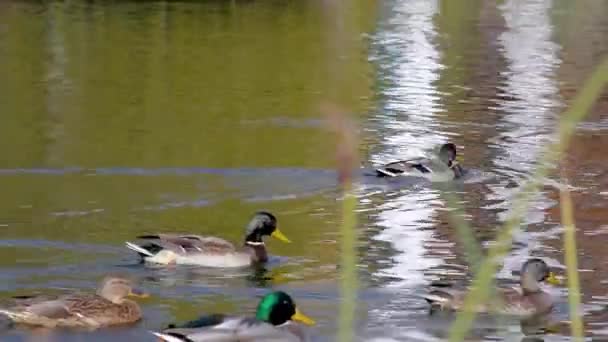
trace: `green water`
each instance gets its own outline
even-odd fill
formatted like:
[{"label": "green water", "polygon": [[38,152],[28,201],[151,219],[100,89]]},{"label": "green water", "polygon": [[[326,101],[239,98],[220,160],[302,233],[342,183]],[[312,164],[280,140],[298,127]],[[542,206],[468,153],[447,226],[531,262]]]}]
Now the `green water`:
[{"label": "green water", "polygon": [[[365,112],[371,101],[372,67],[367,61],[367,42],[358,38],[348,43],[345,58],[334,57],[332,41],[343,34],[370,32],[374,22],[373,5],[357,5],[344,28],[334,28],[332,9],[319,2],[216,2],[201,3],[127,2],[106,3],[82,2],[3,2],[0,14],[0,75],[0,101],[4,120],[0,128],[0,187],[5,195],[0,200],[3,246],[0,251],[7,280],[2,287],[5,297],[31,288],[64,287],[69,288],[92,287],[105,273],[118,272],[148,274],[142,267],[124,268],[137,263],[137,257],[122,247],[123,242],[141,233],[176,230],[219,235],[235,242],[241,241],[245,226],[254,210],[266,209],[276,213],[282,230],[295,242],[289,245],[269,241],[270,252],[284,258],[272,273],[285,274],[283,282],[326,281],[329,288],[335,279],[336,248],[335,200],[319,194],[334,187],[332,146],[334,137],[325,129],[319,107],[328,100],[346,99],[346,106],[356,112]],[[226,282],[221,272],[207,279],[177,279],[185,285],[204,288],[207,281],[213,284],[199,297],[187,289],[166,291],[163,285],[149,285],[156,296],[145,305],[152,307],[169,302],[149,319],[157,328],[175,319],[186,319],[209,310],[230,311],[254,302],[259,290],[274,283],[245,282],[242,271]]]}]

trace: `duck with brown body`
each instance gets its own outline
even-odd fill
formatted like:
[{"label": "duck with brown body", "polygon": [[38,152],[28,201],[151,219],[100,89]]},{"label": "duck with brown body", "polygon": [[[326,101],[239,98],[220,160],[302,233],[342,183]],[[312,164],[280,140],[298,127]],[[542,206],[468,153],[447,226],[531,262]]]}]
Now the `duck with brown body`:
[{"label": "duck with brown body", "polygon": [[[502,298],[498,307],[488,304],[482,304],[476,307],[475,311],[480,313],[485,312],[496,312],[509,315],[524,317],[528,317],[550,312],[553,306],[553,299],[548,293],[544,292],[540,286],[540,282],[546,282],[555,285],[561,284],[560,282],[542,259],[537,258],[533,258],[526,261],[522,266],[520,278],[520,291],[511,288],[507,289],[497,289],[498,294]],[[432,309],[462,310],[466,293],[462,291],[452,291],[435,289],[424,297],[426,301],[430,304]]]},{"label": "duck with brown body", "polygon": [[76,328],[95,329],[110,326],[134,323],[140,320],[142,316],[141,310],[138,304],[126,297],[147,297],[147,295],[133,286],[130,280],[120,277],[105,277],[95,294],[74,294],[51,298],[47,296],[25,296],[15,297],[17,305],[10,309],[0,309],[0,313],[9,317],[14,323],[53,328]]},{"label": "duck with brown body", "polygon": [[241,267],[257,263],[264,263],[269,259],[263,238],[268,235],[287,243],[292,242],[277,228],[277,219],[273,214],[263,211],[255,213],[246,228],[243,245],[239,248],[235,247],[232,243],[220,238],[212,236],[204,236],[193,234],[158,234],[137,236],[136,238],[149,241],[144,244],[137,244],[130,242],[126,242],[127,248],[135,251],[141,256],[143,261],[159,264],[175,264],[194,265],[210,267]]},{"label": "duck with brown body", "polygon": [[414,176],[427,178],[433,180],[442,181],[460,178],[464,175],[464,171],[460,164],[456,161],[457,155],[456,146],[452,143],[447,143],[442,145],[436,158],[420,158],[391,162],[376,169],[376,177],[383,177]]},{"label": "duck with brown body", "polygon": [[295,322],[299,322],[308,325],[314,325],[314,321],[300,312],[292,298],[283,291],[275,291],[264,296],[260,301],[257,308],[255,317],[235,316],[228,316],[220,314],[207,315],[181,325],[171,325],[161,332],[153,332],[161,341],[172,342],[236,342],[240,341],[261,342],[301,342],[307,340],[307,335],[302,326]]}]

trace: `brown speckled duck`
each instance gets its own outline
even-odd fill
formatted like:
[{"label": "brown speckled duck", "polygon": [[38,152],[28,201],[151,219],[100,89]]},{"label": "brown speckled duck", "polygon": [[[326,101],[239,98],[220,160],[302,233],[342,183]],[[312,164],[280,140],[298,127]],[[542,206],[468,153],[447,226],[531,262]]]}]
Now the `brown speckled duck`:
[{"label": "brown speckled duck", "polygon": [[[560,282],[542,259],[537,258],[533,258],[526,261],[521,269],[520,282],[521,290],[509,289],[497,289],[497,293],[502,296],[501,306],[495,307],[485,304],[480,305],[476,309],[477,312],[498,312],[503,314],[526,317],[547,313],[553,308],[553,301],[550,295],[542,290],[539,283],[545,281],[554,285],[560,284]],[[466,293],[436,289],[432,291],[424,297],[433,309],[462,310]]]},{"label": "brown speckled duck", "polygon": [[139,305],[126,297],[146,297],[147,295],[135,288],[129,280],[119,277],[106,277],[99,287],[96,294],[72,294],[53,298],[38,296],[28,296],[16,297],[18,304],[10,310],[0,309],[0,314],[7,315],[14,323],[54,328],[76,328],[95,329],[109,326],[134,323],[140,320],[142,315]]}]

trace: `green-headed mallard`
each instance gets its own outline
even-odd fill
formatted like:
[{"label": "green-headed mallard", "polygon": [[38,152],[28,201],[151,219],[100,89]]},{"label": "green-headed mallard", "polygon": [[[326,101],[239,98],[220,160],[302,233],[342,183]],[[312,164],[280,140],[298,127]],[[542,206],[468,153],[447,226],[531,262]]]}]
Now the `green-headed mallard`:
[{"label": "green-headed mallard", "polygon": [[[560,284],[560,282],[550,270],[548,266],[543,260],[537,258],[533,258],[526,261],[522,267],[521,271],[520,280],[521,292],[514,289],[499,289],[498,292],[502,299],[500,307],[493,307],[487,304],[481,304],[476,309],[477,312],[488,312],[492,311],[504,314],[527,317],[549,312],[553,306],[553,301],[550,295],[542,290],[539,283],[545,281],[554,285]],[[432,290],[425,298],[432,308],[459,310],[463,308],[464,300],[466,293],[442,290]]]},{"label": "green-headed mallard", "polygon": [[271,236],[287,243],[291,242],[277,227],[277,220],[274,215],[268,212],[261,211],[256,213],[247,226],[243,246],[238,249],[231,243],[223,239],[217,237],[188,234],[162,234],[138,236],[139,239],[154,240],[146,244],[138,245],[130,242],[126,242],[127,247],[139,253],[143,260],[159,264],[174,264],[195,265],[211,267],[240,267],[249,265],[253,263],[262,263],[268,261],[268,256],[263,238],[265,236]]},{"label": "green-headed mallard", "polygon": [[392,162],[376,169],[376,175],[379,177],[418,176],[428,178],[432,180],[443,181],[461,177],[465,173],[456,159],[457,154],[456,147],[453,143],[446,143],[441,146],[438,156],[431,158],[419,158]]},{"label": "green-headed mallard", "polygon": [[198,342],[202,341],[209,342],[251,341],[268,342],[276,341],[287,342],[300,342],[306,340],[306,335],[301,326],[293,321],[297,321],[309,325],[314,325],[314,321],[300,312],[289,295],[280,291],[270,293],[263,297],[258,305],[255,317],[227,316],[217,314],[205,316],[193,321],[180,325],[171,325],[161,332],[152,332],[163,341],[172,342]]},{"label": "green-headed mallard", "polygon": [[0,314],[6,315],[15,323],[47,327],[48,328],[65,327],[93,329],[115,325],[135,323],[141,319],[141,310],[137,303],[126,298],[129,297],[146,297],[147,295],[132,286],[129,280],[118,277],[106,277],[99,287],[96,294],[73,294],[54,298],[29,296],[16,297],[19,305],[9,310],[0,310]]}]

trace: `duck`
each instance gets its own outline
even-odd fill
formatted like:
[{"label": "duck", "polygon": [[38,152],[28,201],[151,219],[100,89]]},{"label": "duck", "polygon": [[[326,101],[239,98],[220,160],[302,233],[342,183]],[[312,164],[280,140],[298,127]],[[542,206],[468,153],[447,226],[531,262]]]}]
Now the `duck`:
[{"label": "duck", "polygon": [[173,264],[192,265],[210,267],[242,267],[254,264],[264,263],[268,261],[268,255],[263,238],[268,235],[286,243],[292,243],[277,227],[277,219],[271,212],[260,211],[255,213],[246,228],[243,245],[239,248],[235,247],[232,243],[218,237],[189,234],[164,234],[142,235],[136,238],[150,242],[143,244],[137,244],[126,241],[126,247],[138,253],[144,262],[166,265]]},{"label": "duck", "polygon": [[70,294],[58,297],[40,296],[24,296],[14,297],[17,303],[15,307],[8,309],[0,309],[0,313],[8,317],[13,323],[50,328],[82,328],[92,330],[104,327],[136,323],[142,318],[142,312],[139,305],[134,301],[127,299],[129,297],[146,298],[147,294],[133,286],[132,282],[126,278],[121,277],[109,276],[102,281],[95,294],[86,294],[80,293]]},{"label": "duck", "polygon": [[[539,258],[530,258],[522,266],[520,276],[520,291],[514,288],[498,289],[498,293],[502,299],[498,307],[485,304],[480,305],[474,310],[479,313],[486,313],[492,311],[507,315],[516,316],[523,318],[527,318],[548,313],[552,310],[553,304],[553,298],[540,287],[540,282],[546,282],[553,285],[558,285],[561,283],[543,260]],[[444,290],[436,289],[428,293],[424,298],[430,305],[432,309],[451,310],[457,311],[462,310],[466,293],[462,292]]]},{"label": "duck", "polygon": [[464,175],[464,171],[460,164],[456,160],[457,154],[456,145],[452,143],[445,143],[440,148],[438,156],[433,158],[418,158],[391,162],[375,169],[376,177],[395,177],[407,175],[429,178],[433,180],[450,180],[460,178]]},{"label": "duck", "polygon": [[307,336],[304,327],[296,322],[311,326],[316,322],[300,312],[292,298],[286,293],[282,291],[274,291],[264,296],[258,304],[255,317],[235,316],[228,316],[220,314],[207,315],[181,325],[169,325],[167,329],[152,333],[162,341],[171,342],[218,342],[259,341],[270,342],[274,341],[291,342],[298,342],[307,341]]}]

